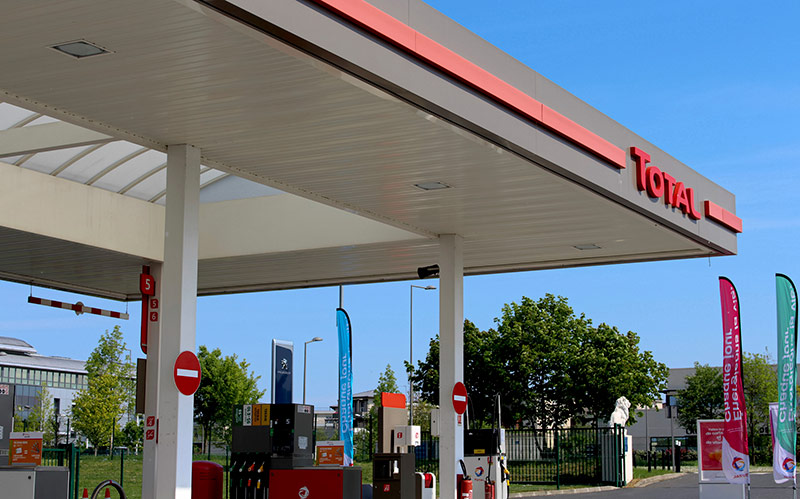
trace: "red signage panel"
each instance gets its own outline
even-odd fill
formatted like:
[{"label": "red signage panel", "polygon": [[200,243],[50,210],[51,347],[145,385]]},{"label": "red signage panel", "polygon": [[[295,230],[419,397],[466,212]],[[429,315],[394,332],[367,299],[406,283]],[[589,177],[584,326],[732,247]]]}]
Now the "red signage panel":
[{"label": "red signage panel", "polygon": [[701,441],[699,448],[701,452],[700,461],[702,471],[722,471],[722,439],[724,431],[724,420],[706,421],[698,421],[699,432],[698,437]]}]

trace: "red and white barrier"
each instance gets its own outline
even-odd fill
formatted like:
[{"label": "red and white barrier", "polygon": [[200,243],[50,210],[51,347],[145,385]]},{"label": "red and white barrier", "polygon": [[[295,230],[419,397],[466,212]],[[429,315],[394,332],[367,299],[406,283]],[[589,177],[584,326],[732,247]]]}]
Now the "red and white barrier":
[{"label": "red and white barrier", "polygon": [[85,306],[81,303],[73,304],[52,300],[50,300],[29,296],[28,299],[28,303],[29,303],[75,311],[77,314],[86,313],[119,319],[128,320],[130,316],[126,313],[116,312]]}]

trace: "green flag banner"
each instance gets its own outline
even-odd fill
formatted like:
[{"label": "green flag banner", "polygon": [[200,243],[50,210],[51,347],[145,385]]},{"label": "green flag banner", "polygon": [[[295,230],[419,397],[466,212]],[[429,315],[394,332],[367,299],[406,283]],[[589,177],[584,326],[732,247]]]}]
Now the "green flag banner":
[{"label": "green flag banner", "polygon": [[797,297],[795,286],[789,277],[776,273],[777,313],[778,392],[777,412],[774,425],[773,473],[776,483],[782,483],[789,480],[796,480],[795,453],[797,432],[795,423],[796,407],[796,381]]}]

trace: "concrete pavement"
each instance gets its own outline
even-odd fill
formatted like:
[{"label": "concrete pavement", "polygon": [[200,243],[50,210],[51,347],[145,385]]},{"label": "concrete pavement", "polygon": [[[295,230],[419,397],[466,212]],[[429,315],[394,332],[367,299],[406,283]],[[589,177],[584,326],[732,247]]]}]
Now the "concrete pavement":
[{"label": "concrete pavement", "polygon": [[[696,473],[689,473],[684,475],[654,483],[644,487],[634,487],[579,494],[581,499],[698,499],[699,495],[698,477]],[[752,474],[751,499],[792,499],[792,484],[788,482],[780,485],[774,483],[771,473]],[[567,495],[569,491],[559,491]]]}]

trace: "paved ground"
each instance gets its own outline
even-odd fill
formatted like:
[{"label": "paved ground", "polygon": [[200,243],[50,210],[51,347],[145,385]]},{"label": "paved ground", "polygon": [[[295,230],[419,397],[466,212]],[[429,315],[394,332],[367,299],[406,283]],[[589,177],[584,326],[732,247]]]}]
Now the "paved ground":
[{"label": "paved ground", "polygon": [[[653,499],[698,499],[699,495],[698,477],[694,472],[681,477],[657,483],[641,488],[630,488],[605,492],[601,492],[576,495],[582,499],[625,499],[630,498]],[[752,474],[751,499],[792,499],[792,487],[791,482],[779,485],[774,482],[771,474]]]}]

